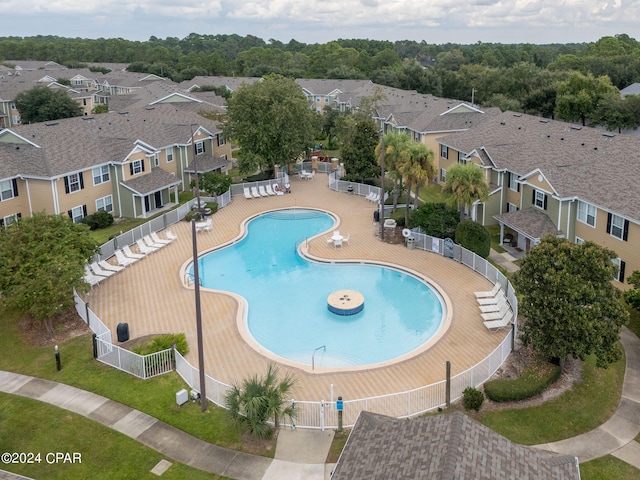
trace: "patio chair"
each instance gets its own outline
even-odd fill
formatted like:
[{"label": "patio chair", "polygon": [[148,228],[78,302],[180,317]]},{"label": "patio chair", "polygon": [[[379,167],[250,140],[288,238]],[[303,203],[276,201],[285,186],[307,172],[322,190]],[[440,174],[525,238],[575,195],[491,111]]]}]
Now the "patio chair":
[{"label": "patio chair", "polygon": [[490,330],[494,329],[499,330],[508,326],[511,322],[514,314],[510,311],[502,318],[497,320],[487,321],[484,322],[485,327]]},{"label": "patio chair", "polygon": [[497,320],[502,318],[509,312],[510,308],[508,304],[506,304],[502,306],[502,307],[499,311],[495,312],[487,313],[482,313],[481,315],[484,321],[488,321]]},{"label": "patio chair", "polygon": [[272,189],[271,184],[268,184],[264,187],[266,192],[269,196],[273,196],[276,195],[274,191]]},{"label": "patio chair", "polygon": [[244,187],[244,197],[247,199],[251,199],[253,198],[251,194],[250,189],[246,187]]},{"label": "patio chair", "polygon": [[116,273],[124,269],[124,267],[119,265],[114,265],[110,263],[105,260],[102,260],[97,263],[105,270],[109,270],[115,273]]},{"label": "patio chair", "polygon": [[138,260],[145,258],[145,255],[140,253],[133,253],[128,245],[124,246],[122,250],[127,257],[132,258]]},{"label": "patio chair", "polygon": [[172,242],[169,240],[161,239],[156,232],[152,232],[150,236],[155,243],[162,245],[166,245]]},{"label": "patio chair", "polygon": [[372,199],[375,195],[376,194],[372,191],[370,191],[368,195],[365,198],[366,200],[371,201]]},{"label": "patio chair", "polygon": [[273,185],[273,190],[276,195],[281,196],[279,195],[284,195],[284,192],[280,190],[279,184],[275,183]]},{"label": "patio chair", "polygon": [[116,250],[114,253],[116,257],[116,259],[119,265],[125,267],[130,265],[136,262],[138,259],[133,257],[129,257],[125,256],[125,253],[121,250]]},{"label": "patio chair", "polygon": [[136,244],[140,252],[146,255],[153,253],[157,250],[157,248],[148,246],[148,245],[144,243],[142,239],[138,239],[137,241],[136,239]]},{"label": "patio chair", "polygon": [[197,233],[206,231],[208,232],[212,231],[212,220],[209,216],[205,222],[197,222],[196,225],[196,231]]},{"label": "patio chair", "polygon": [[347,244],[349,243],[350,235],[350,234],[346,234],[348,235],[344,235],[342,241],[343,244]]},{"label": "patio chair", "polygon": [[104,270],[95,262],[94,262],[89,265],[90,270],[95,274],[95,275],[103,277],[108,277],[117,273],[109,270]]},{"label": "patio chair", "polygon": [[143,242],[148,246],[157,250],[158,249],[159,249],[166,245],[162,243],[158,243],[153,240],[150,235],[146,235],[148,236],[143,237]]},{"label": "patio chair", "polygon": [[478,298],[477,301],[479,305],[494,305],[500,302],[501,299],[507,299],[502,291],[499,291],[497,295],[494,297],[492,297]]},{"label": "patio chair", "polygon": [[261,196],[258,191],[257,187],[256,186],[252,186],[251,189],[251,193],[254,198],[260,198]]},{"label": "patio chair", "polygon": [[265,197],[269,196],[265,189],[266,188],[262,185],[261,184],[258,188],[258,189],[260,196]]},{"label": "patio chair", "polygon": [[339,247],[341,248],[343,243],[343,239],[341,238],[337,239],[333,239],[333,242],[334,248],[338,248]]},{"label": "patio chair", "polygon": [[474,292],[476,298],[491,297],[495,297],[498,293],[501,287],[500,283],[498,282],[497,282],[490,291],[486,291]]},{"label": "patio chair", "polygon": [[496,304],[492,304],[486,305],[482,305],[479,307],[481,312],[484,313],[490,313],[499,311],[503,308],[506,303],[506,297],[502,296],[501,297]]},{"label": "patio chair", "polygon": [[167,230],[165,234],[168,240],[172,241],[177,240],[178,237],[169,230]]}]

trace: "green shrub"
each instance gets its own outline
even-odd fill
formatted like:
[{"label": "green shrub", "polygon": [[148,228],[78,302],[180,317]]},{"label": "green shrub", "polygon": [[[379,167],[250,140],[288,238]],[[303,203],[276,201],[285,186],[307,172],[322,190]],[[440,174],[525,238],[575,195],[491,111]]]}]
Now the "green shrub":
[{"label": "green shrub", "polygon": [[137,346],[132,349],[133,352],[142,355],[146,355],[169,349],[175,342],[176,348],[181,355],[187,354],[189,350],[187,341],[184,333],[180,333],[176,334],[164,334],[155,336],[149,340],[146,344]]},{"label": "green shrub", "polygon": [[463,392],[463,405],[466,410],[472,409],[478,411],[483,403],[485,398],[483,393],[479,390],[473,387],[467,387]]},{"label": "green shrub", "polygon": [[488,398],[496,402],[517,401],[529,398],[542,392],[560,377],[561,371],[559,366],[548,363],[544,363],[525,369],[520,377],[512,380],[508,379],[500,379],[489,381],[484,384],[484,390]]},{"label": "green shrub", "polygon": [[108,227],[114,223],[114,219],[111,213],[104,211],[100,210],[91,215],[88,215],[82,219],[82,223],[87,224],[90,228],[90,230],[95,230]]},{"label": "green shrub", "polygon": [[459,222],[459,216],[458,212],[452,210],[443,203],[426,203],[410,213],[408,227],[411,228],[419,227],[428,235],[439,238],[453,238],[456,227]]},{"label": "green shrub", "polygon": [[478,223],[470,220],[465,220],[459,223],[455,231],[455,242],[460,245],[475,253],[483,258],[488,258],[490,253],[491,241],[490,235],[486,228]]},{"label": "green shrub", "polygon": [[215,214],[218,210],[219,206],[217,202],[210,202],[206,204],[206,207],[210,209],[212,214]]}]

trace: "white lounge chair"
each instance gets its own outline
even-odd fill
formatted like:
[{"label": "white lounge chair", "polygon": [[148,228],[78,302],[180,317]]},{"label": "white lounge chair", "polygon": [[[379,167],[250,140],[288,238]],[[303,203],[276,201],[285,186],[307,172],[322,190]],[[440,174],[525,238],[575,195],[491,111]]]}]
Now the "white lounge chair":
[{"label": "white lounge chair", "polygon": [[94,262],[89,265],[89,267],[94,274],[98,276],[104,277],[108,277],[115,274],[115,272],[108,270],[104,270],[95,262]]},{"label": "white lounge chair", "polygon": [[145,255],[140,253],[135,253],[131,250],[129,246],[127,245],[128,246],[124,246],[122,250],[127,257],[138,260],[145,258]]},{"label": "white lounge chair", "polygon": [[256,186],[252,186],[251,189],[251,193],[254,198],[260,198],[261,196],[258,191],[257,187]]},{"label": "white lounge chair", "polygon": [[275,183],[273,185],[273,190],[275,194],[276,195],[281,196],[279,195],[284,195],[284,192],[280,190],[279,184]]},{"label": "white lounge chair", "polygon": [[112,271],[116,273],[124,269],[124,267],[119,265],[114,265],[110,263],[105,260],[102,260],[97,263],[103,268],[103,269]]},{"label": "white lounge chair", "polygon": [[125,267],[130,265],[136,262],[139,259],[132,257],[127,257],[122,250],[116,250],[114,253],[116,257],[116,259],[119,265]]},{"label": "white lounge chair", "polygon": [[161,239],[156,232],[152,232],[150,236],[155,243],[162,245],[166,245],[172,242],[170,241],[172,240],[165,239]]},{"label": "white lounge chair", "polygon": [[264,197],[269,196],[265,189],[266,188],[262,185],[261,184],[258,188],[258,189],[260,196]]},{"label": "white lounge chair", "polygon": [[501,286],[499,282],[493,286],[492,290],[488,291],[474,292],[476,298],[493,297],[494,297],[498,294],[499,290],[500,292]]},{"label": "white lounge chair", "polygon": [[509,312],[510,308],[508,304],[505,304],[500,310],[496,312],[486,313],[481,314],[482,317],[484,321],[488,321],[497,320],[502,318]]},{"label": "white lounge chair", "polygon": [[247,199],[251,199],[253,198],[251,194],[250,189],[246,187],[244,187],[244,197]]},{"label": "white lounge chair", "polygon": [[136,239],[136,244],[140,252],[146,255],[153,253],[157,250],[157,248],[151,247],[145,244],[142,240],[143,239],[138,239],[137,241]]},{"label": "white lounge chair", "polygon": [[488,321],[484,322],[485,327],[490,330],[495,329],[501,329],[507,326],[512,322],[513,314],[510,310],[503,318],[496,320]]},{"label": "white lounge chair", "polygon": [[264,186],[266,193],[270,196],[274,196],[275,194],[275,193],[272,189],[271,184],[268,184]]},{"label": "white lounge chair", "polygon": [[378,203],[379,199],[380,199],[380,195],[378,194],[374,194],[369,200],[373,203]]},{"label": "white lounge chair", "polygon": [[97,285],[100,281],[104,279],[106,277],[99,277],[95,275],[90,271],[88,266],[85,266],[85,272],[83,278],[85,282],[92,286]]},{"label": "white lounge chair", "polygon": [[168,240],[172,241],[177,240],[178,237],[169,230],[167,230],[165,234]]},{"label": "white lounge chair", "polygon": [[372,199],[375,195],[376,194],[372,191],[370,191],[368,195],[365,198],[366,200],[371,201]]},{"label": "white lounge chair", "polygon": [[502,291],[501,291],[494,297],[492,297],[478,298],[477,301],[479,305],[494,305],[498,303],[503,299],[507,299]]},{"label": "white lounge chair", "polygon": [[498,302],[499,303],[487,305],[482,305],[479,307],[481,312],[484,313],[490,313],[499,311],[504,307],[506,303],[506,299],[505,297],[501,297]]},{"label": "white lounge chair", "polygon": [[151,237],[152,236],[148,235],[144,237],[143,238],[143,242],[148,246],[151,248],[158,249],[162,248],[165,244],[155,242]]}]

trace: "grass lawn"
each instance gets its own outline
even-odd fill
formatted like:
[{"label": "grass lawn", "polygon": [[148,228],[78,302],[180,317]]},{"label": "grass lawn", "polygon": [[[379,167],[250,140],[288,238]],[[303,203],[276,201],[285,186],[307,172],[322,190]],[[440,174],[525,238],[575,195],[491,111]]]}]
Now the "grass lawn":
[{"label": "grass lawn", "polygon": [[444,194],[441,186],[437,184],[430,184],[425,187],[421,188],[419,192],[419,197],[423,202],[428,203],[446,203],[449,201],[450,197]]},{"label": "grass lawn", "polygon": [[[63,479],[84,479],[88,478],[117,479],[148,479],[159,478],[150,471],[165,456],[124,435],[81,416],[39,401],[0,393],[0,452],[25,452],[40,453],[40,463],[3,465],[0,468],[32,478]],[[162,475],[162,479],[222,479],[223,477],[207,473],[167,459],[174,464]],[[47,452],[78,453],[81,463],[47,463]]]},{"label": "grass lawn", "polygon": [[59,345],[63,370],[57,372],[52,345],[37,347],[26,345],[18,330],[19,317],[14,313],[5,310],[0,313],[0,327],[3,333],[0,337],[0,350],[3,354],[0,358],[0,369],[57,381],[99,394],[144,412],[208,442],[225,447],[273,457],[276,448],[265,451],[255,451],[241,441],[241,432],[227,423],[225,410],[210,403],[207,412],[201,412],[199,403],[178,407],[175,402],[175,392],[187,386],[178,375],[174,372],[147,380],[142,380],[101,363],[93,359],[91,335],[85,334],[71,339]]},{"label": "grass lawn", "polygon": [[581,480],[635,480],[640,478],[640,471],[629,464],[610,455],[580,464],[580,470]]},{"label": "grass lawn", "polygon": [[603,423],[611,416],[616,409],[620,399],[625,367],[624,358],[605,369],[595,368],[595,359],[591,357],[584,362],[582,379],[572,389],[555,399],[536,407],[512,410],[481,413],[478,418],[482,423],[513,441],[525,445],[531,445],[552,442],[567,438],[589,431]]},{"label": "grass lawn", "polygon": [[491,248],[497,252],[502,253],[506,251],[500,244],[500,229],[499,225],[485,227],[490,234],[491,242]]}]

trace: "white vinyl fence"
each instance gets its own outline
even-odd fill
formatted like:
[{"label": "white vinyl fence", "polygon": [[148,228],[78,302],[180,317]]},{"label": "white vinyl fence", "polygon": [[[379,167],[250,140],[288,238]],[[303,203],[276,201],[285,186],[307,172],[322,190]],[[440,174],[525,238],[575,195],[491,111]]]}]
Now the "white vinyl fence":
[{"label": "white vinyl fence", "polygon": [[[494,284],[499,282],[504,290],[514,311],[513,327],[495,350],[473,367],[452,377],[448,386],[445,380],[434,384],[399,393],[359,399],[343,399],[343,427],[353,426],[360,412],[364,410],[396,417],[411,417],[446,405],[448,399],[452,402],[460,398],[465,388],[479,386],[491,377],[500,367],[512,351],[517,333],[517,297],[508,279],[488,261],[472,252],[449,241],[412,231],[416,248],[444,256],[464,265],[488,279]],[[80,296],[76,294],[76,311],[95,333],[96,359],[141,378],[149,378],[175,369],[192,390],[200,391],[199,371],[176,351],[171,349],[142,357],[113,344],[110,331],[90,309]],[[290,399],[296,411],[295,427],[321,429],[338,427],[338,414],[332,386],[327,385],[327,399],[313,400]],[[193,201],[118,237],[114,245],[129,244],[149,233],[166,227],[182,219],[192,207]],[[366,196],[371,192],[380,193],[379,187],[340,181],[333,172],[329,177],[329,188],[336,191]],[[206,397],[215,404],[224,408],[224,397],[231,386],[205,375]],[[243,195],[243,187],[269,183],[265,181],[233,185],[229,191],[217,198],[220,207],[226,206],[234,195]],[[102,258],[107,258],[112,240],[101,247]],[[354,191],[348,190],[349,184]]]}]

